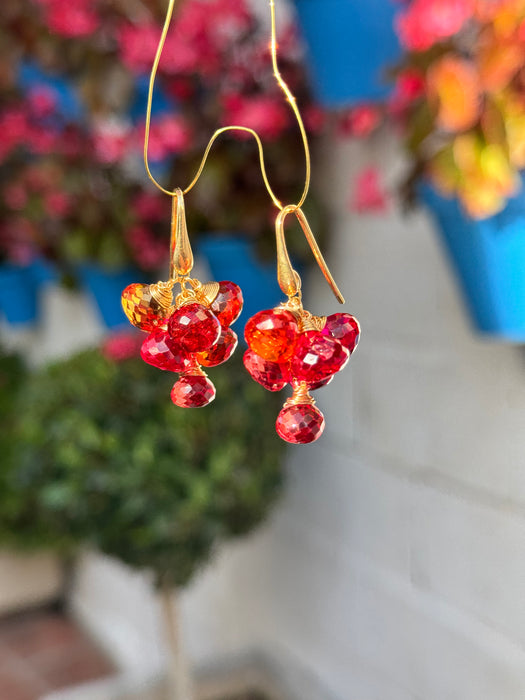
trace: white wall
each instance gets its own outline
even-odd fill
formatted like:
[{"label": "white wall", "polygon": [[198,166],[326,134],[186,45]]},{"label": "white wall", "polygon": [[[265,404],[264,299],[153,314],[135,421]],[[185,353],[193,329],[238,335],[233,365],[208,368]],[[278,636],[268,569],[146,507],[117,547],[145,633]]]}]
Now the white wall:
[{"label": "white wall", "polygon": [[[184,596],[184,626],[194,662],[262,647],[288,671],[305,670],[301,700],[483,700],[522,700],[525,696],[525,362],[522,349],[478,340],[468,329],[449,273],[424,212],[405,219],[393,210],[385,217],[350,216],[346,206],[352,176],[372,156],[393,183],[401,165],[390,138],[385,134],[366,155],[361,145],[328,144],[324,152],[324,188],[334,216],[333,270],[363,328],[363,340],[346,371],[319,395],[319,405],[327,417],[327,432],[315,446],[290,449],[288,491],[270,523],[249,540],[224,548]],[[91,555],[83,560],[73,600],[75,609],[92,628],[114,648],[123,667],[151,667],[162,663],[160,628],[147,580]],[[306,303],[314,313],[333,313],[337,306],[322,278],[315,270]],[[312,691],[317,678],[327,691]]]}]

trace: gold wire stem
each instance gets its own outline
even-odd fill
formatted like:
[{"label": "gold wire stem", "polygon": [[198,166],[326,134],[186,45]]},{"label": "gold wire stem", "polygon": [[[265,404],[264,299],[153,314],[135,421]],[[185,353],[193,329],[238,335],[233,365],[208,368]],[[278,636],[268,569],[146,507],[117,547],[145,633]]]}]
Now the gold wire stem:
[{"label": "gold wire stem", "polygon": [[293,386],[293,391],[292,396],[288,398],[284,405],[286,407],[293,405],[298,405],[302,404],[315,405],[315,399],[310,395],[307,383],[305,381]]},{"label": "gold wire stem", "polygon": [[[276,20],[274,0],[269,0],[271,16],[271,34],[270,49],[274,76],[279,86],[284,93],[296,118],[302,138],[305,154],[306,170],[305,183],[302,195],[296,206],[300,207],[305,201],[309,191],[311,175],[311,159],[306,131],[295,97],[284,80],[279,70],[277,58]],[[175,193],[163,187],[155,178],[150,169],[148,157],[153,93],[158,68],[165,42],[172,18],[176,0],[169,0],[166,16],[150,75],[148,91],[144,143],[144,162],[147,175],[154,185],[161,191],[170,196]],[[278,209],[282,209],[283,205],[271,187],[266,170],[263,145],[259,136],[253,129],[242,126],[232,125],[216,130],[209,141],[197,172],[190,184],[183,190],[183,194],[187,194],[196,184],[202,173],[214,142],[222,134],[228,131],[235,130],[243,131],[252,135],[257,143],[262,176],[264,184],[273,202]]]},{"label": "gold wire stem", "polygon": [[277,270],[279,285],[281,289],[289,298],[300,294],[301,288],[301,282],[298,273],[293,269],[286,246],[284,230],[285,219],[289,214],[294,213],[301,227],[316,260],[323,274],[339,303],[344,305],[345,301],[328,267],[302,209],[294,205],[286,205],[279,213],[276,219]]}]

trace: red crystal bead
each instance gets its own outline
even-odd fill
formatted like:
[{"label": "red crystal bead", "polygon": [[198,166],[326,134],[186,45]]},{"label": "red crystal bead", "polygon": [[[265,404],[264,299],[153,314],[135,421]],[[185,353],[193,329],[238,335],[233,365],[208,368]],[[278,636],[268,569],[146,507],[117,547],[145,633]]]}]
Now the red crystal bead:
[{"label": "red crystal bead", "polygon": [[178,372],[184,371],[187,366],[188,360],[187,353],[182,350],[173,340],[169,335],[166,329],[162,328],[157,328],[148,336],[142,345],[141,350],[141,357],[146,363],[163,370]]},{"label": "red crystal bead", "polygon": [[221,334],[217,343],[208,350],[197,355],[197,359],[200,364],[207,367],[211,367],[219,365],[228,360],[233,354],[238,344],[238,338],[235,332],[229,328],[223,328]]},{"label": "red crystal bead", "polygon": [[241,313],[243,306],[243,296],[240,287],[236,284],[230,281],[223,281],[219,283],[219,291],[216,297],[210,306],[211,311],[214,313],[223,327],[229,326],[236,321]]},{"label": "red crystal bead", "polygon": [[271,309],[261,311],[254,315],[248,322],[245,329],[245,338],[248,345],[255,353],[264,359],[274,362],[284,362],[290,358],[293,352],[295,343],[299,332],[296,320],[292,313],[284,309]]},{"label": "red crystal bead", "polygon": [[299,381],[304,381],[310,384],[315,384],[329,378],[344,367],[349,357],[349,351],[336,340],[317,331],[306,331],[299,336],[290,365],[290,371],[293,378]]},{"label": "red crystal bead", "polygon": [[328,317],[325,326],[323,330],[323,334],[331,336],[337,340],[352,353],[358,345],[360,334],[360,325],[356,318],[347,313],[335,313]]},{"label": "red crystal bead", "polygon": [[329,384],[333,381],[334,377],[334,375],[332,375],[326,379],[310,384],[308,384],[308,390],[310,391],[314,391],[328,385]]},{"label": "red crystal bead", "polygon": [[122,307],[127,317],[131,324],[145,331],[151,331],[165,322],[165,311],[151,294],[149,285],[138,283],[133,283],[124,289],[121,298]]},{"label": "red crystal bead", "polygon": [[323,432],[325,427],[325,422],[323,414],[314,406],[309,404],[299,404],[295,405],[285,406],[279,413],[276,423],[276,429],[279,436],[284,440],[293,444],[307,444],[313,442],[319,438]]},{"label": "red crystal bead", "polygon": [[203,352],[209,349],[218,341],[221,331],[221,325],[213,313],[203,305],[194,302],[175,309],[168,322],[168,329],[172,338],[187,352]]},{"label": "red crystal bead", "polygon": [[171,392],[171,398],[174,404],[180,407],[202,407],[207,405],[214,400],[216,393],[214,385],[206,376],[198,375],[187,375],[180,378],[174,385]]},{"label": "red crystal bead", "polygon": [[263,359],[252,350],[248,349],[245,353],[243,359],[244,364],[247,370],[253,379],[260,384],[266,389],[273,392],[282,390],[287,385],[287,380],[284,375],[282,366],[278,363]]}]

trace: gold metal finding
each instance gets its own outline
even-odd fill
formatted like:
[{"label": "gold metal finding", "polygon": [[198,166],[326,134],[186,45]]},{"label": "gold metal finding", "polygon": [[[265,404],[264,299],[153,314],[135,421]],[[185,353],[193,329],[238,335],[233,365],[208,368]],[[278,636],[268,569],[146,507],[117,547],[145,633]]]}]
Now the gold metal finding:
[{"label": "gold metal finding", "polygon": [[291,213],[295,215],[303,231],[316,260],[323,274],[339,303],[344,305],[345,301],[328,267],[302,209],[294,205],[286,205],[279,213],[276,219],[277,268],[278,280],[281,289],[289,298],[300,294],[301,286],[299,274],[293,269],[287,250],[284,231],[285,218]]},{"label": "gold metal finding", "polygon": [[283,407],[289,407],[287,406],[306,404],[311,405],[315,405],[315,399],[309,394],[308,386],[306,382],[302,382],[295,386],[294,385],[292,396],[288,398]]},{"label": "gold metal finding", "polygon": [[181,278],[187,277],[192,270],[194,261],[188,234],[186,222],[183,192],[178,188],[173,192],[172,203],[171,236],[170,247],[170,279],[174,280]]},{"label": "gold metal finding", "polygon": [[160,282],[149,285],[149,289],[153,298],[157,303],[162,311],[167,312],[172,305],[173,295],[172,286],[174,285],[170,282]]}]

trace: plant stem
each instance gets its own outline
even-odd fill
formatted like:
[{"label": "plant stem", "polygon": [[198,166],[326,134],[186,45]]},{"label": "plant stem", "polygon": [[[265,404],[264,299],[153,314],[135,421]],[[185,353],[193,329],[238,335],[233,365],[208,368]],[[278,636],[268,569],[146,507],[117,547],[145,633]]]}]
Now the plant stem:
[{"label": "plant stem", "polygon": [[183,650],[183,646],[181,642],[180,624],[178,619],[177,592],[173,589],[166,585],[161,588],[161,597],[164,621],[167,637],[169,654],[168,658],[167,679],[167,700],[194,700],[191,675],[188,662]]}]

